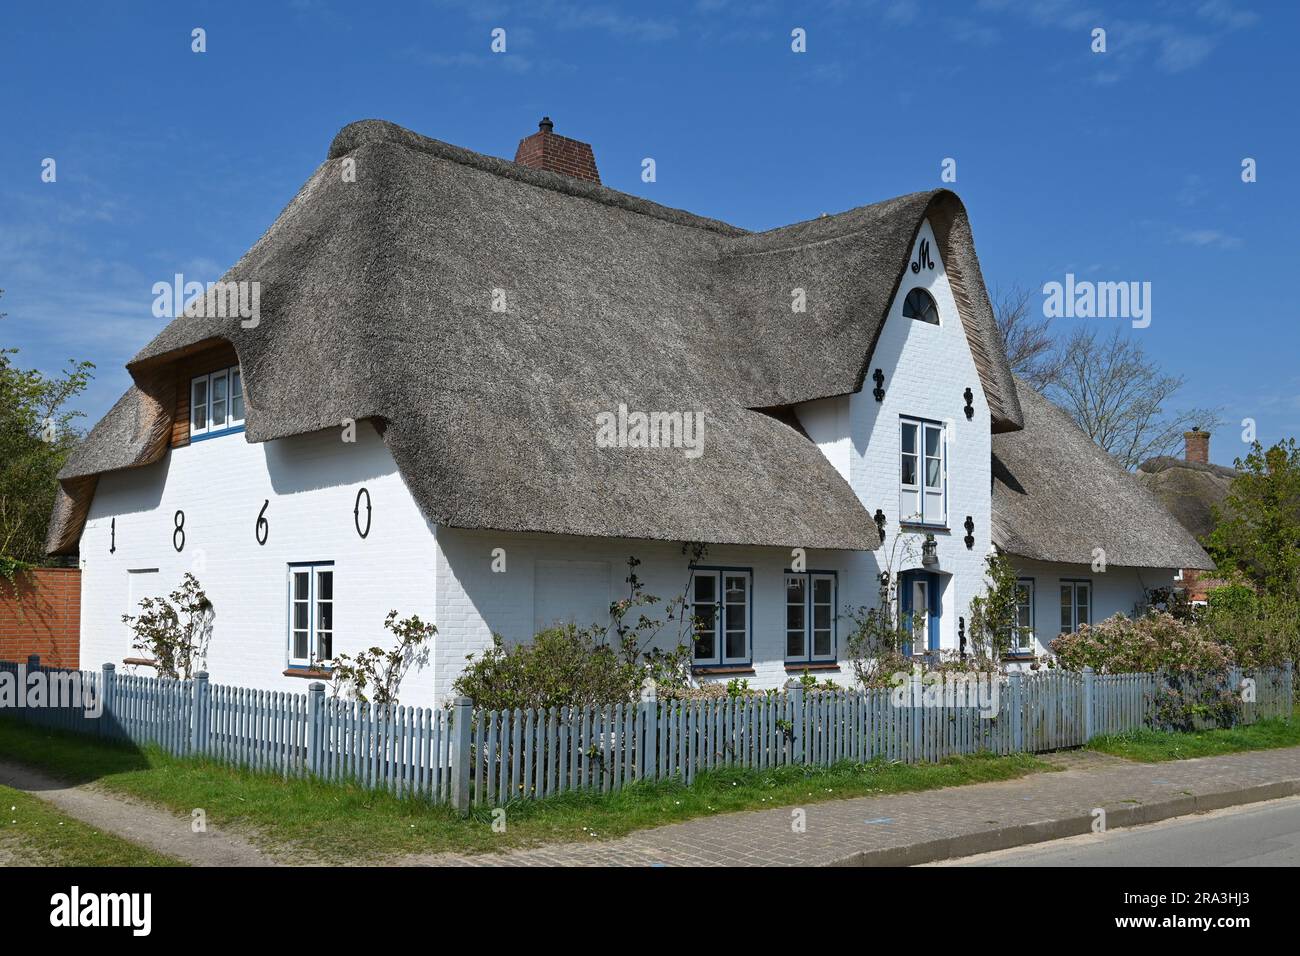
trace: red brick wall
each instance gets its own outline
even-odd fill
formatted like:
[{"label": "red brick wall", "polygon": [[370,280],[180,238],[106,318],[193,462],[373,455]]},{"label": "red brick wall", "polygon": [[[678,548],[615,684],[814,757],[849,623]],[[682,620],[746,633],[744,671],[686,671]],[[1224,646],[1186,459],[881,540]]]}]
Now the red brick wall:
[{"label": "red brick wall", "polygon": [[600,179],[591,145],[543,130],[520,141],[514,162],[534,168],[546,170],[593,182],[600,183]]},{"label": "red brick wall", "polygon": [[13,583],[0,577],[0,660],[23,662],[32,654],[39,654],[43,665],[79,668],[80,570],[72,568],[41,568],[18,574]]}]

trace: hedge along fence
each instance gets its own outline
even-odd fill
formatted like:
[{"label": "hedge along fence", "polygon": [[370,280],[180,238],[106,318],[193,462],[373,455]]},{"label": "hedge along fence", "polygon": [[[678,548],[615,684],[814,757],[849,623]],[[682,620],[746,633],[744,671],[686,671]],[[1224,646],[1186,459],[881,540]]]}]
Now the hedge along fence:
[{"label": "hedge along fence", "polygon": [[[937,693],[915,672],[903,689],[807,691],[795,684],[780,694],[688,701],[655,699],[652,689],[639,703],[597,707],[495,711],[476,709],[468,698],[457,698],[446,710],[398,706],[383,714],[360,702],[326,698],[323,683],[312,683],[306,695],[210,684],[206,673],[185,681],[117,674],[111,663],[97,673],[41,667],[34,659],[25,667],[0,661],[0,670],[15,674],[78,675],[101,698],[102,714],[93,717],[76,707],[19,707],[12,713],[33,723],[138,744],[154,744],[176,756],[202,756],[225,764],[295,776],[311,776],[454,804],[463,813],[473,805],[494,806],[576,790],[611,792],[636,781],[678,779],[689,784],[700,772],[722,767],[828,766],[842,760],[935,761],[954,754],[1037,752],[1082,745],[1095,736],[1152,726],[1157,690],[1176,677],[1156,674],[1100,674],[1054,670],[996,678],[996,700]],[[1237,692],[1246,676],[1254,680],[1254,701],[1243,704],[1238,719],[1243,723],[1291,713],[1293,669],[1286,667],[1200,677],[1205,690]]]}]

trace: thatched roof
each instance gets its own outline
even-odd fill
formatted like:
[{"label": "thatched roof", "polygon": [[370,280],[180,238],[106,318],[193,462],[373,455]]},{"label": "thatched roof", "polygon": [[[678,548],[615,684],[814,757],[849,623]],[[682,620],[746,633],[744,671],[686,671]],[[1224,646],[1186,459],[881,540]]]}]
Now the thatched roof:
[{"label": "thatched roof", "polygon": [[[247,440],[259,442],[338,426],[345,419],[375,419],[411,492],[430,521],[451,526],[674,540],[853,549],[877,548],[877,530],[852,491],[811,441],[765,409],[857,390],[922,221],[930,217],[957,293],[998,431],[1020,427],[1020,414],[960,201],[948,190],[920,193],[757,235],[597,185],[529,168],[431,140],[386,122],[362,121],[341,130],[323,163],[257,244],[222,278],[261,283],[261,321],[249,330],[233,319],[182,317],[174,320],[127,365],[136,383],[95,428],[61,474],[64,491],[49,534],[53,552],[74,549],[97,474],[158,461],[174,405],[162,370],[180,355],[222,339],[238,351],[247,399]],[[690,459],[681,450],[597,448],[595,418],[622,403],[634,410],[704,413],[704,454]],[[791,314],[791,288],[807,290],[808,313]],[[505,290],[507,311],[490,309],[495,289]],[[355,183],[340,175],[344,159],[355,160]]]},{"label": "thatched roof", "polygon": [[1068,414],[1032,389],[1027,383],[1018,382],[1018,393],[1024,415],[1024,431],[993,436],[993,541],[1000,549],[1014,555],[1049,562],[1092,564],[1094,548],[1104,548],[1106,562],[1115,566],[1210,569],[1214,565],[1197,542],[1136,477],[1122,468],[1073,423]]},{"label": "thatched roof", "polygon": [[1210,463],[1191,462],[1167,456],[1160,456],[1140,464],[1135,475],[1165,506],[1188,531],[1201,540],[1214,530],[1215,524],[1212,511],[1214,507],[1222,507],[1232,483],[1239,474],[1234,469]]}]

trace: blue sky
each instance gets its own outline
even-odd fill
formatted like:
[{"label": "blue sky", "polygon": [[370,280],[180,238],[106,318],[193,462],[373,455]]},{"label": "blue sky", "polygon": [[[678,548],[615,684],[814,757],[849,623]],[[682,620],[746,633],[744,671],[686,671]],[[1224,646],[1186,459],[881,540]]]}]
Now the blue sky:
[{"label": "blue sky", "polygon": [[[1264,442],[1300,433],[1300,336],[1294,290],[1300,193],[1295,177],[1298,8],[1289,2],[892,2],[783,4],[721,0],[653,5],[421,2],[374,5],[334,0],[275,2],[51,3],[8,6],[0,17],[0,284],[1,344],[21,348],[20,363],[53,371],[70,358],[94,360],[98,375],[80,406],[95,421],[130,383],[123,365],[164,323],[151,314],[152,285],[182,271],[188,280],[213,281],[258,238],[321,161],[337,129],[356,118],[381,117],[445,141],[507,158],[547,113],[559,132],[592,143],[605,185],[758,230],[940,185],[941,161],[953,157],[988,286],[1041,286],[1065,277],[1152,282],[1151,327],[1128,330],[1170,371],[1187,377],[1181,404],[1223,407],[1230,426],[1216,435],[1211,457],[1226,464],[1243,451],[1239,422],[1252,417]],[[506,29],[507,53],[490,53],[491,30]],[[1258,182],[1240,180],[1244,157],[1258,161]],[[206,29],[207,53],[190,52],[194,27]],[[1106,29],[1107,52],[1090,51],[1092,28]],[[645,156],[656,158],[657,183],[639,179]],[[57,183],[40,181],[45,157],[57,160]],[[792,53],[790,33],[806,29],[807,53]]]}]

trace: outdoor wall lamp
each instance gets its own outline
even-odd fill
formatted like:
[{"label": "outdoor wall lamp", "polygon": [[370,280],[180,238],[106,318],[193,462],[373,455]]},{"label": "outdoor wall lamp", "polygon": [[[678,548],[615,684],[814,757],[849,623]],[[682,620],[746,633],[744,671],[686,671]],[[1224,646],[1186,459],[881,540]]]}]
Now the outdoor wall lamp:
[{"label": "outdoor wall lamp", "polygon": [[922,548],[922,564],[926,567],[938,567],[937,544],[933,533],[927,532]]}]

